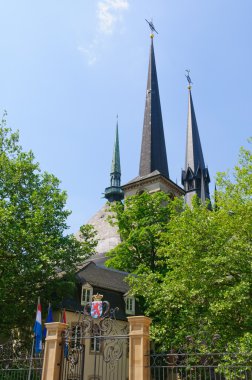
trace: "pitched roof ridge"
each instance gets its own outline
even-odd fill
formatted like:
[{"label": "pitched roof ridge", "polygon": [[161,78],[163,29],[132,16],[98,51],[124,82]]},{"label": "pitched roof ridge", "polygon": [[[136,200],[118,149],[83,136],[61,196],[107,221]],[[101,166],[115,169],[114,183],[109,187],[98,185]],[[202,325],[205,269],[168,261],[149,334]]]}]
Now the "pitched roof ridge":
[{"label": "pitched roof ridge", "polygon": [[96,265],[93,261],[90,261],[86,262],[82,265],[80,269],[77,269],[79,270],[75,273],[77,274],[85,268],[91,264]]},{"label": "pitched roof ridge", "polygon": [[103,266],[104,265],[95,264],[96,266],[102,269],[110,271],[121,274],[129,275],[130,274],[129,272],[121,271],[116,269]]}]

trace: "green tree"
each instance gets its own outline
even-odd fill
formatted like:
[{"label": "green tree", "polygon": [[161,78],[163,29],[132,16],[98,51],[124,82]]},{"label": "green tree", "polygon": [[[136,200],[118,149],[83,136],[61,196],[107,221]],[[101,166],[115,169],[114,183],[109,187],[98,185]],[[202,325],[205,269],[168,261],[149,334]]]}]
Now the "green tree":
[{"label": "green tree", "polygon": [[252,333],[246,332],[243,335],[227,345],[226,353],[222,359],[221,363],[219,364],[217,372],[224,374],[226,379],[234,380],[238,378],[241,379],[247,379],[249,373],[251,373],[252,361]]},{"label": "green tree", "polygon": [[158,252],[160,245],[160,238],[161,234],[167,231],[169,218],[172,211],[172,207],[173,203],[167,194],[160,192],[151,195],[145,192],[140,195],[127,197],[124,203],[117,202],[110,204],[110,209],[112,213],[111,222],[118,226],[122,242],[115,248],[108,253],[108,258],[106,265],[114,268],[132,273],[139,273],[153,271],[161,271],[160,262],[160,258]]},{"label": "green tree", "polygon": [[[18,132],[13,133],[6,125],[5,114],[0,125],[0,316],[0,332],[8,334],[14,327],[24,328],[32,325],[35,316],[34,312],[38,296],[44,301],[48,301],[52,296],[56,297],[63,292],[62,287],[66,292],[66,286],[72,282],[70,274],[74,271],[77,265],[82,262],[92,253],[96,243],[95,234],[91,226],[82,227],[83,242],[77,241],[73,235],[67,235],[67,218],[70,213],[65,207],[67,197],[65,192],[59,189],[60,181],[51,174],[41,172],[32,152],[24,152],[19,144],[19,137]],[[68,274],[64,281],[60,280],[64,272]]]},{"label": "green tree", "polygon": [[[167,348],[171,346],[182,346],[185,342],[185,337],[189,335],[195,336],[196,341],[204,340],[210,348],[213,336],[219,333],[218,347],[222,349],[251,330],[252,322],[252,171],[252,152],[242,148],[239,161],[231,177],[224,173],[219,174],[217,179],[218,189],[216,196],[217,203],[214,211],[210,211],[206,205],[201,204],[196,197],[191,208],[185,207],[181,213],[182,205],[179,200],[171,201],[169,205],[169,216],[162,226],[157,236],[154,244],[155,254],[158,260],[155,270],[146,270],[150,262],[147,255],[146,265],[142,264],[133,269],[139,276],[130,276],[129,280],[133,293],[144,300],[145,314],[153,318],[152,335],[161,348]],[[126,239],[128,246],[126,252],[119,251],[119,261],[128,261],[127,255],[132,249],[130,240]],[[133,212],[131,219],[141,220],[141,213],[136,217]],[[145,251],[144,242],[137,240],[141,246],[139,250]],[[148,204],[143,204],[143,214],[147,213]],[[138,223],[132,233],[138,237]],[[132,211],[138,201],[132,198]],[[117,256],[112,259],[117,263]],[[119,230],[121,231],[119,214]]]}]

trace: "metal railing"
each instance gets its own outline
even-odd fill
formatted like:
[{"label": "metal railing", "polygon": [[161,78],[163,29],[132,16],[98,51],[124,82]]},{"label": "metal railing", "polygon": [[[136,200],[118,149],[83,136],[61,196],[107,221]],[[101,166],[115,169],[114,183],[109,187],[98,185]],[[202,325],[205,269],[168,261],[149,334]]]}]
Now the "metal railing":
[{"label": "metal railing", "polygon": [[42,373],[42,358],[29,358],[25,357],[25,358],[19,357],[21,358],[10,359],[6,359],[0,360],[0,380],[40,380]]},{"label": "metal railing", "polygon": [[252,367],[251,354],[245,354],[242,356],[241,354],[219,353],[173,353],[150,354],[151,380],[244,380],[252,380]]}]

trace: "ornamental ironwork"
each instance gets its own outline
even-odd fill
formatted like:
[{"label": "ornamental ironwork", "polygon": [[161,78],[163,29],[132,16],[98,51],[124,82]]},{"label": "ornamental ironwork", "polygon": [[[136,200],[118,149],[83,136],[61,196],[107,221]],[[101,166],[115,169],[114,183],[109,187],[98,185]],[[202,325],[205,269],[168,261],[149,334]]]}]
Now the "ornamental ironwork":
[{"label": "ornamental ironwork", "polygon": [[[92,302],[87,303],[81,312],[77,312],[78,317],[77,322],[68,327],[63,334],[61,373],[61,380],[72,379],[78,380],[93,378],[97,380],[108,378],[109,379],[113,378],[122,380],[127,378],[128,368],[128,325],[126,321],[119,321],[115,318],[119,308],[111,308],[109,301],[104,301],[102,295],[97,294],[93,296]],[[110,377],[104,377],[105,375]]]}]

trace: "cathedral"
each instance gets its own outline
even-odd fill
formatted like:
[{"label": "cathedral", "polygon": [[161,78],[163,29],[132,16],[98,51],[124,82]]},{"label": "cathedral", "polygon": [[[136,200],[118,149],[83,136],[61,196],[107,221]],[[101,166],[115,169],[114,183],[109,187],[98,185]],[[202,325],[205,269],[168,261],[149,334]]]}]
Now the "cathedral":
[{"label": "cathedral", "polygon": [[[137,176],[125,184],[121,185],[121,172],[119,143],[118,120],[116,127],[109,186],[104,190],[104,196],[108,202],[121,201],[126,197],[144,192],[152,193],[162,191],[168,194],[173,198],[184,196],[185,201],[190,207],[193,195],[197,195],[203,203],[210,199],[209,188],[210,177],[204,160],[192,97],[191,81],[188,72],[188,108],[185,165],[181,175],[182,188],[172,180],[169,175],[161,107],[154,49],[154,35],[151,33],[148,73],[142,139],[139,172]],[[113,307],[120,306],[120,319],[125,322],[127,315],[134,315],[139,313],[137,302],[131,294],[128,284],[124,281],[128,273],[105,267],[106,254],[120,243],[120,237],[116,227],[111,225],[107,219],[109,213],[107,201],[103,206],[87,223],[93,225],[97,233],[98,244],[95,252],[76,274],[78,293],[78,299],[72,300],[69,304],[69,299],[63,306],[68,310],[71,321],[74,312],[92,300],[92,295],[98,293],[103,294]],[[79,232],[76,237],[80,238]]]},{"label": "cathedral", "polygon": [[[143,126],[139,172],[137,176],[125,184],[121,184],[121,172],[119,142],[118,121],[117,121],[110,177],[110,186],[105,189],[104,196],[109,202],[120,201],[125,197],[137,194],[141,194],[144,190],[150,193],[161,191],[170,194],[171,197],[184,196],[186,204],[191,205],[192,198],[195,194],[204,202],[210,199],[209,188],[210,176],[204,160],[193,102],[191,83],[188,75],[188,104],[187,131],[185,165],[181,175],[181,182],[183,187],[181,187],[170,179],[167,158],[159,90],[154,48],[154,35],[150,34],[150,45],[149,62],[147,84]],[[96,254],[92,259],[96,262],[102,263],[106,253],[120,242],[120,238],[115,227],[110,226],[106,220],[107,208],[105,204],[87,223],[94,226],[98,234],[99,241]]]}]

